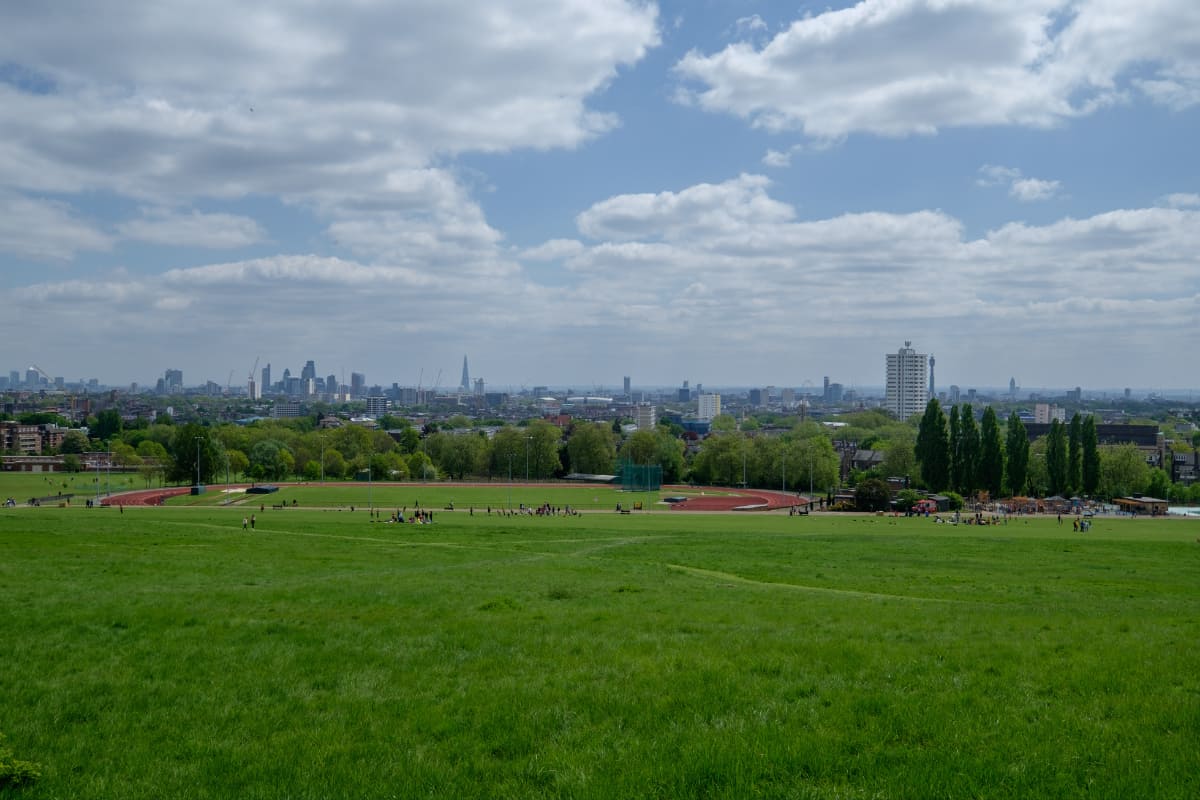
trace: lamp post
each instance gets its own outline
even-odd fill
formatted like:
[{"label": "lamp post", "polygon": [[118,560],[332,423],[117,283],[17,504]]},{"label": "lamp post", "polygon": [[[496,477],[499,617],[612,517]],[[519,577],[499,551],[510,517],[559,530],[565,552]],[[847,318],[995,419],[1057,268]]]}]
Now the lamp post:
[{"label": "lamp post", "polygon": [[529,448],[532,437],[530,434],[525,437],[525,449],[526,471],[525,480],[527,484],[529,481]]},{"label": "lamp post", "polygon": [[197,464],[196,465],[196,485],[197,491],[201,483],[201,452],[200,448],[202,439],[200,436],[195,436]]},{"label": "lamp post", "polygon": [[369,516],[373,508],[373,501],[372,492],[373,488],[372,471],[372,466],[369,459],[368,461],[367,468],[368,474],[368,502]]},{"label": "lamp post", "polygon": [[513,454],[510,450],[508,454],[509,468],[508,473],[508,510],[511,510],[511,499],[512,477],[512,464]]},{"label": "lamp post", "polygon": [[810,475],[810,492],[809,499],[810,505],[812,501],[813,487],[813,469],[814,471],[813,460],[814,458],[812,450],[810,448],[809,457],[810,467],[809,471]]}]

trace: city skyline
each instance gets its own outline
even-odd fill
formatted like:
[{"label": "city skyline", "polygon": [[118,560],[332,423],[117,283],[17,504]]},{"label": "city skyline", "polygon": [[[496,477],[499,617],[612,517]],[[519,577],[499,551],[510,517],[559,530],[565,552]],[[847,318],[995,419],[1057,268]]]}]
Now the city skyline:
[{"label": "city skyline", "polygon": [[0,352],[14,369],[37,363],[55,377],[101,377],[110,385],[153,382],[170,367],[225,386],[229,372],[243,389],[256,358],[297,370],[313,359],[322,374],[358,373],[377,383],[458,385],[464,352],[486,386],[620,386],[626,374],[649,385],[802,386],[828,376],[848,388],[884,385],[883,355],[906,341],[937,358],[937,386],[1097,387],[1180,392],[1200,384],[1184,343],[1200,324],[1200,162],[1192,153],[1200,116],[1200,7],[1190,0],[1030,0],[685,3],[624,0],[511,0],[480,8],[463,0],[326,8],[267,2],[250,15],[237,2],[128,2],[118,14],[100,5],[53,1],[0,8],[0,121],[6,132],[0,155]]}]

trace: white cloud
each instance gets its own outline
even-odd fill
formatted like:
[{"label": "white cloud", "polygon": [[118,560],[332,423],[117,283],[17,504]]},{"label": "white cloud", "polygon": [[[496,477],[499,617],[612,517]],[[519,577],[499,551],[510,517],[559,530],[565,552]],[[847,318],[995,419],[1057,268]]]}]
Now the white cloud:
[{"label": "white cloud", "polygon": [[1173,193],[1159,199],[1160,204],[1175,208],[1187,208],[1200,207],[1200,194],[1194,193]]},{"label": "white cloud", "polygon": [[[46,4],[0,10],[0,50],[47,91],[30,91],[31,80],[0,82],[0,188],[70,197],[92,192],[128,197],[151,206],[187,209],[199,200],[266,196],[314,210],[338,240],[356,253],[371,256],[427,253],[448,242],[471,251],[494,246],[499,237],[440,161],[465,152],[503,152],[520,148],[574,148],[620,123],[612,113],[588,108],[588,100],[659,43],[657,7],[632,0],[513,0],[481,7],[465,0],[352,3],[337,7],[267,2],[249,11],[235,0],[152,2],[130,1],[118,13],[94,4],[76,4],[69,25],[60,24],[61,9]],[[120,228],[130,238],[185,245],[233,247],[263,239],[263,230],[249,220],[227,215],[173,214],[130,221]]]},{"label": "white cloud", "polygon": [[1054,180],[1045,180],[1033,178],[1021,178],[1013,181],[1009,191],[1010,195],[1023,202],[1032,202],[1050,199],[1056,195],[1061,187],[1060,181]]},{"label": "white cloud", "polygon": [[[318,358],[397,379],[425,365],[458,363],[466,347],[478,372],[484,363],[499,364],[516,380],[551,374],[577,374],[581,363],[608,370],[593,350],[598,336],[612,352],[656,366],[656,374],[703,377],[717,371],[735,381],[741,370],[776,362],[785,381],[823,352],[837,353],[839,364],[876,363],[882,342],[911,338],[938,352],[939,366],[983,358],[1032,386],[1025,360],[1031,346],[1051,347],[1065,359],[1086,359],[1100,329],[1123,331],[1114,351],[1131,355],[1151,337],[1187,331],[1200,313],[1196,255],[1200,250],[1200,208],[1125,209],[1043,225],[1012,223],[969,239],[961,222],[941,211],[860,212],[807,220],[772,195],[764,177],[745,174],[723,182],[690,186],[677,191],[610,196],[578,215],[582,240],[551,240],[520,255],[552,276],[538,281],[515,260],[495,258],[488,247],[471,246],[473,278],[451,283],[440,270],[379,254],[372,263],[313,256],[285,256],[175,269],[145,277],[125,274],[15,289],[10,314],[0,316],[0,340],[13,341],[35,320],[47,344],[73,353],[68,332],[84,327],[115,351],[138,353],[139,363],[171,365],[180,350],[199,337],[210,354],[242,352],[247,342],[278,359]],[[210,355],[194,369],[224,381],[228,356]],[[558,271],[543,259],[564,261]]]},{"label": "white cloud", "polygon": [[985,165],[979,169],[980,176],[976,182],[978,186],[987,187],[1006,186],[1010,196],[1022,202],[1033,202],[1047,200],[1057,196],[1062,188],[1061,181],[1024,177],[1020,169],[996,165]]},{"label": "white cloud", "polygon": [[103,251],[112,247],[112,238],[87,222],[79,219],[66,203],[32,198],[0,188],[0,252],[36,261],[68,261],[81,251]]},{"label": "white cloud", "polygon": [[765,166],[777,168],[784,168],[790,166],[791,162],[791,151],[781,151],[773,149],[768,149],[767,153],[762,157],[762,162]]},{"label": "white cloud", "polygon": [[678,62],[675,72],[691,86],[681,96],[707,110],[734,114],[770,131],[799,130],[816,139],[835,139],[859,131],[891,136],[932,133],[943,127],[985,125],[1047,127],[1121,100],[1127,91],[1141,91],[1151,99],[1180,109],[1200,102],[1199,5],[1189,0],[1079,0],[864,0],[851,7],[800,18],[761,47],[742,40],[708,56],[694,50]]},{"label": "white cloud", "polygon": [[790,219],[794,213],[791,207],[770,198],[766,192],[769,182],[764,176],[743,175],[736,179],[719,184],[698,184],[677,193],[622,195],[597,203],[576,218],[580,231],[594,239],[627,240],[641,238],[684,239],[699,231],[709,235],[722,231],[740,230],[744,227]]},{"label": "white cloud", "polygon": [[253,219],[247,217],[221,213],[203,213],[195,211],[184,213],[158,208],[144,209],[142,218],[126,222],[117,226],[118,231],[124,238],[166,245],[224,249],[243,247],[261,242],[266,238],[265,233]]},{"label": "white cloud", "polygon": [[580,254],[584,249],[583,244],[577,240],[571,239],[553,239],[521,252],[521,258],[528,261],[555,261],[571,257]]}]

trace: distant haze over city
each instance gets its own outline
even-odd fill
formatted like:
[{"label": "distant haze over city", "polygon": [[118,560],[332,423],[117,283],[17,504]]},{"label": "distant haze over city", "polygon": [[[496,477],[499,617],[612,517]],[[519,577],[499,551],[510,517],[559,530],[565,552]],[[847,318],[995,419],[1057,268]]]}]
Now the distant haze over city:
[{"label": "distant haze over city", "polygon": [[169,369],[183,370],[186,384],[244,385],[257,359],[297,372],[311,359],[321,376],[363,373],[370,384],[457,387],[463,353],[488,386],[616,387],[677,385],[819,387],[824,377],[865,392],[884,384],[884,358],[906,342],[937,359],[938,387],[1083,390],[1167,394],[1200,385],[1193,344],[1200,326],[1200,46],[1196,0],[1031,0],[692,3],[681,0],[499,0],[484,14],[474,2],[300,5],[269,0],[248,16],[242,3],[133,0],[111,7],[50,1],[0,6],[0,295],[0,363],[116,386],[151,385]]}]

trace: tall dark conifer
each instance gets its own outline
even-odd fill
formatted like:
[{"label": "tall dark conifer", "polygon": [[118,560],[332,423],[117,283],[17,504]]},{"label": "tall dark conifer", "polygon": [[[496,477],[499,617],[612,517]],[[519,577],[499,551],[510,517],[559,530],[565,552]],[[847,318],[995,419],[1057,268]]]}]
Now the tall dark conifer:
[{"label": "tall dark conifer", "polygon": [[950,463],[948,486],[955,491],[959,491],[959,476],[961,472],[959,445],[961,434],[961,429],[958,405],[953,405],[950,410],[948,422]]},{"label": "tall dark conifer", "polygon": [[1094,496],[1099,485],[1100,479],[1100,457],[1098,449],[1098,437],[1095,416],[1090,414],[1083,420],[1081,436],[1082,461],[1081,476],[1081,489],[1085,495]]},{"label": "tall dark conifer", "polygon": [[1006,439],[1006,474],[1009,492],[1013,495],[1020,495],[1025,492],[1028,473],[1029,455],[1029,444],[1027,431],[1018,414],[1014,410],[1008,421]]},{"label": "tall dark conifer", "polygon": [[1082,477],[1082,420],[1080,414],[1076,412],[1069,423],[1068,432],[1067,490],[1073,493],[1081,492],[1083,484]]},{"label": "tall dark conifer", "polygon": [[949,486],[950,452],[946,418],[936,398],[930,398],[920,424],[915,449],[915,457],[920,465],[922,481],[928,489],[937,492],[945,491]]},{"label": "tall dark conifer", "polygon": [[982,418],[980,438],[980,453],[978,473],[980,488],[987,490],[993,499],[1002,495],[1004,474],[1004,456],[998,420],[993,408],[989,405],[985,410]]},{"label": "tall dark conifer", "polygon": [[1050,495],[1064,495],[1067,491],[1068,467],[1067,440],[1065,426],[1056,419],[1053,419],[1046,441],[1046,451],[1045,455],[1048,478],[1048,491]]},{"label": "tall dark conifer", "polygon": [[972,497],[980,487],[979,480],[979,461],[980,445],[979,432],[971,404],[963,404],[960,414],[959,424],[960,428],[958,447],[958,491],[965,497]]}]

